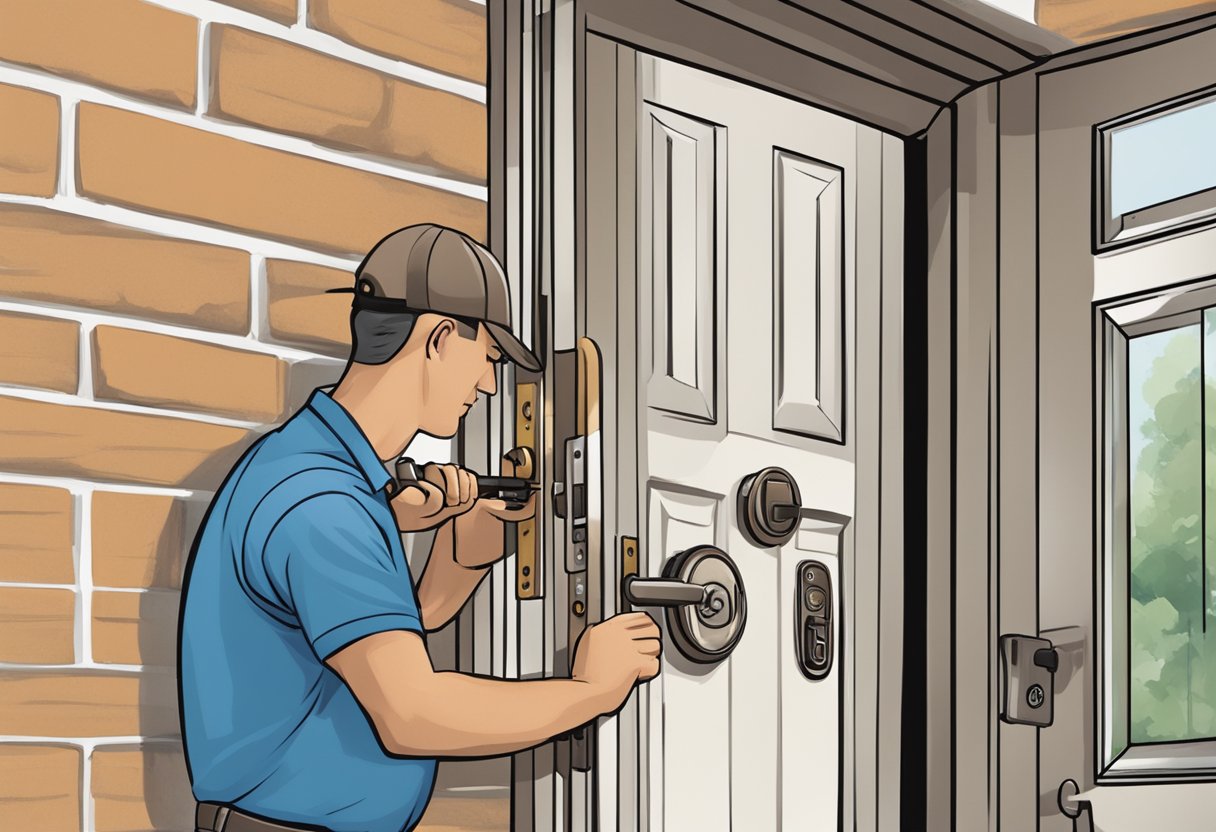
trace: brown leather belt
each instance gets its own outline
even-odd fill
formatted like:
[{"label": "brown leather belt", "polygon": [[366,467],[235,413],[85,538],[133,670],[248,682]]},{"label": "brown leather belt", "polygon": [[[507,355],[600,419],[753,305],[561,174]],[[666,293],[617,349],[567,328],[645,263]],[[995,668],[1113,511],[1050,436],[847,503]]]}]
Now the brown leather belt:
[{"label": "brown leather belt", "polygon": [[246,813],[232,806],[208,802],[198,802],[196,812],[196,832],[300,832],[300,830],[324,830],[319,826],[309,826],[289,825],[262,819]]}]

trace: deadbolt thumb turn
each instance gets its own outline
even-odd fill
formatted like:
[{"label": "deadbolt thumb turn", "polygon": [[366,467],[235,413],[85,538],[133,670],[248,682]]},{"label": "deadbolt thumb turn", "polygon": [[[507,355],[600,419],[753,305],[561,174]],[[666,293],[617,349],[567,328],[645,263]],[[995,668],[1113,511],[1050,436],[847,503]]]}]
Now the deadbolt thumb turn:
[{"label": "deadbolt thumb turn", "polygon": [[737,512],[741,520],[741,525],[753,542],[764,547],[784,545],[791,539],[797,528],[802,508],[799,489],[792,476],[780,467],[769,467],[747,476],[741,481],[738,492]]},{"label": "deadbolt thumb turn", "polygon": [[646,579],[628,575],[621,584],[624,598],[635,606],[663,606],[672,641],[684,656],[697,663],[714,663],[728,656],[741,637],[746,619],[746,596],[740,574],[727,553],[712,545],[702,545],[676,553],[664,565],[661,578]]}]

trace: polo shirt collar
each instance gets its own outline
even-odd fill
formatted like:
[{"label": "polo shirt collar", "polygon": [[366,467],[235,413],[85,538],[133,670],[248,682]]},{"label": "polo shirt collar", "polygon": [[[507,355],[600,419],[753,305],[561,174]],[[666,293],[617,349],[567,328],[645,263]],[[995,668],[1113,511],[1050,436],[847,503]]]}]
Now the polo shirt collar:
[{"label": "polo shirt collar", "polygon": [[337,438],[346,449],[374,491],[379,491],[391,482],[395,488],[396,482],[376,453],[370,441],[348,411],[332,398],[328,391],[322,388],[316,388],[306,405],[315,415]]}]

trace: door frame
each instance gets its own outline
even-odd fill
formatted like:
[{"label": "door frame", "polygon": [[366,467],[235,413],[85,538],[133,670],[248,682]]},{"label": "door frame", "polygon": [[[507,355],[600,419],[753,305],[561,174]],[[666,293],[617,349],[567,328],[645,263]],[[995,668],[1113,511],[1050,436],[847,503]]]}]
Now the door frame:
[{"label": "door frame", "polygon": [[[995,264],[978,296],[965,287],[970,260],[997,256],[994,231],[998,188],[995,127],[985,126],[987,110],[1019,95],[961,98],[968,90],[1027,67],[1072,44],[1030,25],[964,0],[858,4],[851,0],[824,0],[813,5],[773,0],[505,0],[489,4],[490,239],[512,276],[518,311],[548,359],[587,332],[588,271],[634,255],[631,241],[593,251],[587,232],[587,110],[586,38],[591,33],[776,92],[879,128],[904,162],[905,181],[889,203],[911,208],[886,211],[883,228],[900,231],[907,246],[883,251],[880,386],[875,448],[858,448],[858,477],[873,472],[857,506],[873,503],[874,528],[857,528],[854,618],[846,622],[857,658],[853,764],[844,771],[850,828],[897,829],[903,821],[946,829],[962,817],[986,817],[997,787],[994,640],[962,615],[983,608],[995,632],[997,532],[992,484],[996,463],[987,431],[1009,405],[988,384],[997,321],[1017,312],[1017,299],[996,301]],[[514,756],[514,824],[517,829],[559,829],[553,746],[548,744]],[[513,604],[520,635],[515,659],[520,676],[550,672],[559,644],[543,601]],[[984,190],[960,206],[956,154],[970,155]],[[990,736],[982,746],[959,742],[962,715]],[[973,431],[955,419],[966,404],[986,414]],[[977,770],[988,778],[979,791],[957,785]],[[974,544],[990,556],[973,562],[955,556]],[[983,237],[979,247],[958,253],[968,229]],[[606,556],[614,558],[616,529],[605,528]],[[991,141],[960,139],[960,125]],[[972,665],[989,670],[974,677],[954,672]],[[604,437],[605,444],[626,447],[631,437]],[[1010,194],[1020,186],[1001,173],[1001,186]],[[961,319],[972,323],[963,338],[955,328]],[[550,406],[551,368],[542,383]],[[1022,139],[1001,136],[1001,149]],[[618,347],[601,342],[606,356]],[[1019,255],[1001,249],[1002,261]],[[622,780],[622,806],[630,787]]]},{"label": "door frame", "polygon": [[[1094,822],[1102,824],[1104,812],[1123,816],[1132,793],[1124,785],[1112,790],[1103,785],[1102,712],[1094,703],[1102,646],[1102,503],[1104,483],[1095,479],[1104,450],[1098,446],[1104,416],[1100,308],[1127,294],[1151,293],[1154,288],[1201,281],[1216,269],[1196,267],[1196,250],[1216,238],[1216,229],[1182,232],[1161,242],[1149,238],[1099,253],[1094,204],[1096,126],[1123,114],[1212,85],[1216,78],[1192,72],[1163,73],[1161,66],[1192,67],[1216,45],[1216,21],[1210,16],[1075,50],[1001,83],[999,177],[1001,331],[998,380],[999,412],[1004,427],[998,433],[1001,556],[997,597],[1001,633],[1044,634],[1062,648],[1053,726],[1045,729],[1001,724],[998,763],[1000,800],[990,817],[1004,826],[1065,832],[1073,825],[1055,806],[1056,789],[1064,776],[1074,778],[1093,803]],[[1175,271],[1150,285],[1139,277],[1155,253]],[[1158,786],[1155,794],[1176,803],[1186,797],[1177,786]],[[1149,84],[1136,86],[1139,61],[1156,70]],[[1062,593],[1069,593],[1075,617],[1060,616]]]}]

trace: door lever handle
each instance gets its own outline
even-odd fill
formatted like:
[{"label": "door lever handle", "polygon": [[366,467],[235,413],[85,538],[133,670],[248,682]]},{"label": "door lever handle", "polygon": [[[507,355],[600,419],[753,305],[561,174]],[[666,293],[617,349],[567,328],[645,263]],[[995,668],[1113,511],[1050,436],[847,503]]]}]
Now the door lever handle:
[{"label": "door lever handle", "polygon": [[702,585],[674,579],[656,578],[639,578],[635,576],[628,576],[623,580],[622,589],[625,599],[632,604],[640,606],[679,606],[689,604],[705,604],[709,598],[708,588]]}]

